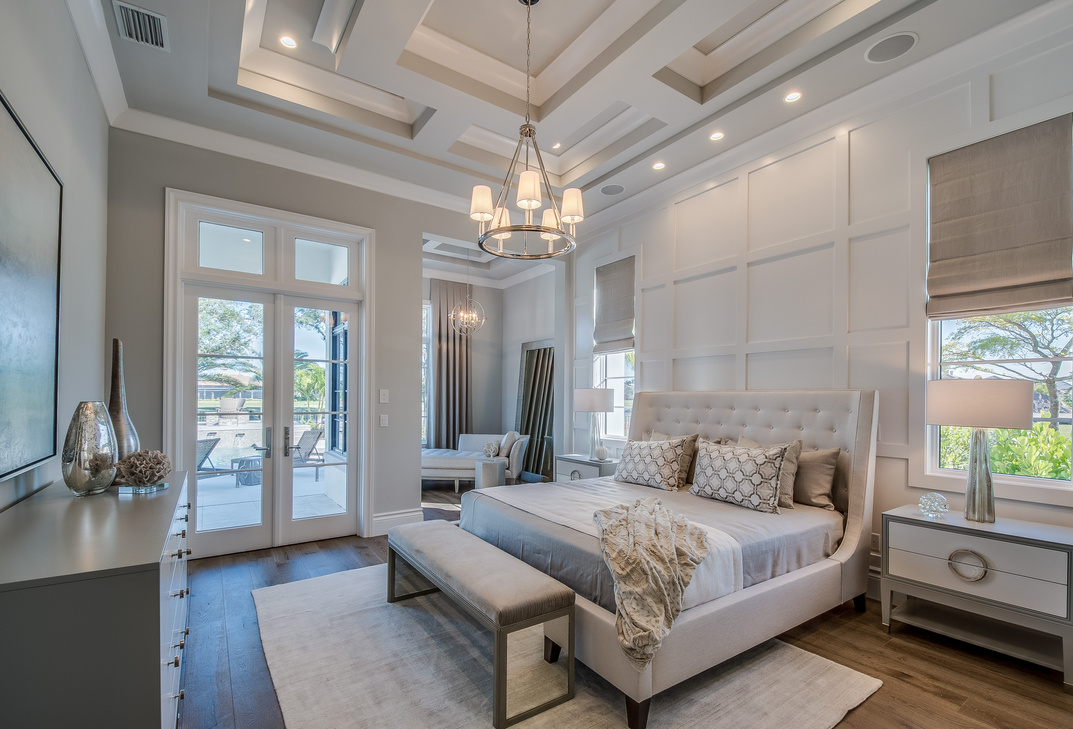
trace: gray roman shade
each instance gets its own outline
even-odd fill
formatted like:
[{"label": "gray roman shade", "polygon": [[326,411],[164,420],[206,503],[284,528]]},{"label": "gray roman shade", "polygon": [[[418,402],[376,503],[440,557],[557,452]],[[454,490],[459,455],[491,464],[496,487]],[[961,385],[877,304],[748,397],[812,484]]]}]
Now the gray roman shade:
[{"label": "gray roman shade", "polygon": [[971,145],[929,159],[930,197],[930,228],[927,317],[934,319],[952,318],[1063,306],[1073,303],[1073,115],[1067,115]]},{"label": "gray roman shade", "polygon": [[595,275],[594,338],[594,354],[634,349],[634,257],[631,256],[596,268]]}]

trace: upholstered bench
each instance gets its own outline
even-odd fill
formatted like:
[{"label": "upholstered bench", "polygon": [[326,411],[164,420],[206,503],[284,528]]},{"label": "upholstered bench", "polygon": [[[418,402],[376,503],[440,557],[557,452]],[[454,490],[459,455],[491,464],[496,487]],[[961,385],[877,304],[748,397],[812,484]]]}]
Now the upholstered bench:
[{"label": "upholstered bench", "polygon": [[[475,536],[446,521],[429,521],[394,527],[388,532],[388,602],[393,603],[403,599],[441,590],[494,634],[493,689],[493,727],[503,729],[574,697],[574,590]],[[507,637],[512,632],[564,617],[568,619],[567,692],[537,706],[508,718],[506,705],[507,671]],[[400,595],[396,593],[396,557],[401,558],[427,578],[435,587]],[[551,650],[545,641],[545,660],[555,662],[558,651]]]}]

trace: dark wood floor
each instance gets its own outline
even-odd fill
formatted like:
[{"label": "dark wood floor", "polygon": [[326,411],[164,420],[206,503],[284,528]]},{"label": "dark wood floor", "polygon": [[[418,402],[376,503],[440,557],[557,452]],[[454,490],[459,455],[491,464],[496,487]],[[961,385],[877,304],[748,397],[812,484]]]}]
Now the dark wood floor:
[{"label": "dark wood floor", "polygon": [[[871,600],[862,615],[845,605],[783,634],[782,640],[883,680],[883,687],[837,726],[841,729],[1073,729],[1073,695],[1063,693],[1060,673],[899,624],[890,635],[881,625],[879,603]],[[386,560],[386,538],[342,538],[190,562],[190,633],[184,667],[185,692],[180,729],[274,729],[284,725],[262,650],[251,589],[377,564]],[[453,486],[423,492],[427,518],[457,518]]]}]

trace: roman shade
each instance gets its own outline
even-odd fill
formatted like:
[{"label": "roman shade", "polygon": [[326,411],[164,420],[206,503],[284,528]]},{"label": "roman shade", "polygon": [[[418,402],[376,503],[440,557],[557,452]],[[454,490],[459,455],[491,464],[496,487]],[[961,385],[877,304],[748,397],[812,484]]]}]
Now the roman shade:
[{"label": "roman shade", "polygon": [[596,268],[595,275],[594,340],[594,354],[634,349],[634,257],[631,256]]},{"label": "roman shade", "polygon": [[927,316],[933,320],[1054,307],[1073,303],[1073,115],[1066,115],[930,158],[930,229]]}]

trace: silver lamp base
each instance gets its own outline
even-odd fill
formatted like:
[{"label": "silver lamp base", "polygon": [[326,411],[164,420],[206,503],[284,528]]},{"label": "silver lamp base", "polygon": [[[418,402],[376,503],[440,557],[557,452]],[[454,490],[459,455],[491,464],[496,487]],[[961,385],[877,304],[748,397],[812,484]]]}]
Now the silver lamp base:
[{"label": "silver lamp base", "polygon": [[995,523],[995,507],[992,476],[990,468],[988,436],[988,431],[984,428],[973,428],[971,433],[965,506],[965,516],[967,520],[986,523]]},{"label": "silver lamp base", "polygon": [[589,459],[595,461],[606,461],[607,451],[602,445],[600,433],[600,423],[598,413],[591,413],[590,436],[590,448]]}]

